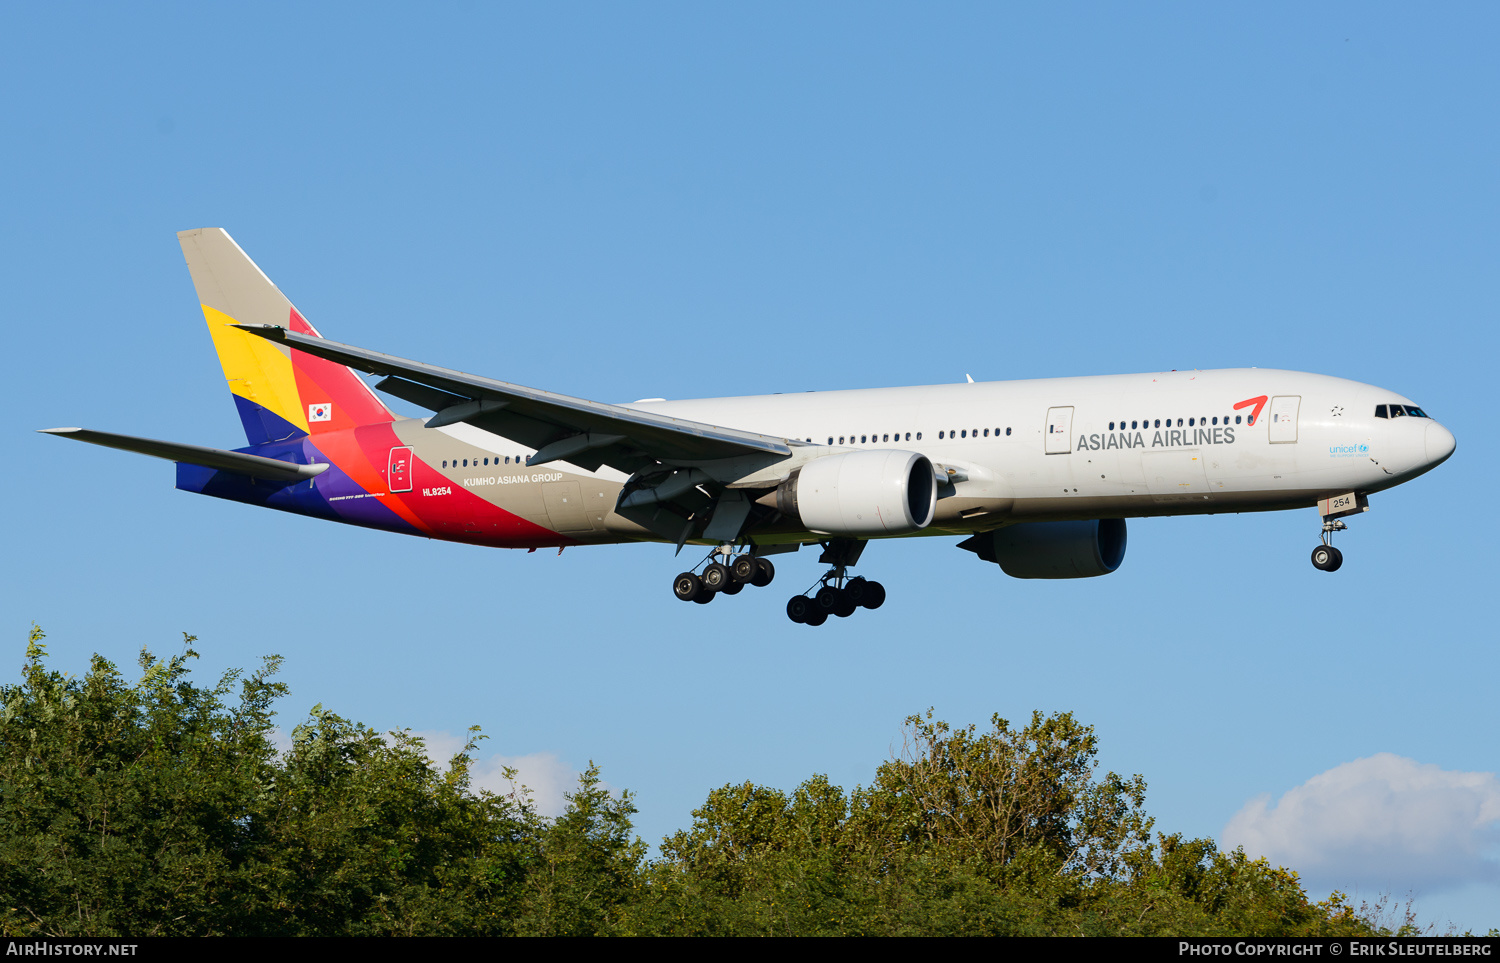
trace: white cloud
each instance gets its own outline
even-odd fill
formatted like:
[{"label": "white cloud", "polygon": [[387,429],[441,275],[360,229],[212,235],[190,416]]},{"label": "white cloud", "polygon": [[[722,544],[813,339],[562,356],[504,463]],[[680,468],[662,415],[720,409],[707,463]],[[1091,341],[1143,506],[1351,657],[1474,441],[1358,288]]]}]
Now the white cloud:
[{"label": "white cloud", "polygon": [[[576,788],[579,773],[550,753],[537,753],[521,756],[483,756],[476,753],[471,768],[471,784],[476,789],[485,789],[500,795],[507,795],[523,786],[530,790],[536,810],[542,815],[552,817],[560,815],[566,808],[564,794]],[[412,733],[423,740],[428,757],[444,769],[453,756],[463,748],[467,737],[443,731],[423,731]],[[507,767],[517,770],[515,785],[505,778],[503,771]]]},{"label": "white cloud", "polygon": [[272,727],[268,732],[267,736],[277,757],[282,758],[289,754],[293,746],[292,740],[289,734],[279,727]]},{"label": "white cloud", "polygon": [[1284,794],[1272,807],[1269,793],[1251,800],[1230,820],[1221,837],[1225,848],[1243,847],[1251,857],[1263,856],[1298,872],[1305,880],[1323,882],[1349,892],[1352,888],[1430,893],[1470,884],[1500,882],[1500,781],[1494,773],[1449,771],[1386,752],[1334,767]]}]

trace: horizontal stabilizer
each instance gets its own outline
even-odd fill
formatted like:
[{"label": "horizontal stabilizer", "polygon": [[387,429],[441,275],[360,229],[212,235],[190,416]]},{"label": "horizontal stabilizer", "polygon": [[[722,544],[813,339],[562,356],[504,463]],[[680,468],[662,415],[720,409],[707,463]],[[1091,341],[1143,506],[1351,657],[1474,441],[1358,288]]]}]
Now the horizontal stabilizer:
[{"label": "horizontal stabilizer", "polygon": [[107,447],[158,457],[176,462],[192,464],[262,479],[288,482],[311,479],[331,467],[325,463],[302,465],[245,453],[69,427],[39,430],[45,433]]}]

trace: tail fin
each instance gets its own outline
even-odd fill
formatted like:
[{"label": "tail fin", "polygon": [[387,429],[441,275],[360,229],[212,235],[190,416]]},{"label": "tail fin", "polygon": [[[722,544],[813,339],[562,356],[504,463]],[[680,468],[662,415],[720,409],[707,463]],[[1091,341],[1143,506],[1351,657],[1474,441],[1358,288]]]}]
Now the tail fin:
[{"label": "tail fin", "polygon": [[230,326],[236,323],[278,325],[309,336],[322,337],[222,228],[204,228],[177,234],[212,338],[250,444],[256,445],[339,429],[394,420],[394,416],[355,373],[349,368],[270,342]]}]

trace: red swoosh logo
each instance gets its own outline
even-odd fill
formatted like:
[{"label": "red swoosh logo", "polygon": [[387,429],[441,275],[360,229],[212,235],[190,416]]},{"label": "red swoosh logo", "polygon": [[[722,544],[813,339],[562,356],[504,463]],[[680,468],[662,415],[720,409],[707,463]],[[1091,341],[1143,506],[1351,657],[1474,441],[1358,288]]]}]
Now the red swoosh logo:
[{"label": "red swoosh logo", "polygon": [[1233,407],[1236,411],[1253,405],[1254,409],[1249,418],[1249,424],[1254,425],[1258,417],[1268,400],[1268,396],[1262,395],[1236,403]]}]

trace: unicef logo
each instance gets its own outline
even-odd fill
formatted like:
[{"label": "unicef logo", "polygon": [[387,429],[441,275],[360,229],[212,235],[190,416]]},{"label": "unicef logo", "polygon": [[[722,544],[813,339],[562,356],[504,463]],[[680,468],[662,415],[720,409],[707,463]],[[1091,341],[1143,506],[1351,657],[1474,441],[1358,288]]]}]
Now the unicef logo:
[{"label": "unicef logo", "polygon": [[1362,454],[1367,453],[1369,449],[1369,446],[1361,443],[1358,447],[1358,451]]}]

